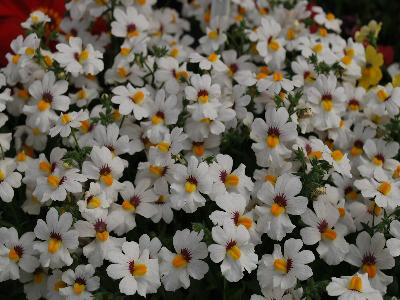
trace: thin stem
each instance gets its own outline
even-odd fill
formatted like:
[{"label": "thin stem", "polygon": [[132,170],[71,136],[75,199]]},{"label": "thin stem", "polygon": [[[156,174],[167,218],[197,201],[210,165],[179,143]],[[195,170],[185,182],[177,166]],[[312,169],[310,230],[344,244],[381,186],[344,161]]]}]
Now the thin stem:
[{"label": "thin stem", "polygon": [[80,149],[77,138],[76,139],[75,131],[73,130],[71,130],[71,134],[76,144],[75,147],[78,149]]}]

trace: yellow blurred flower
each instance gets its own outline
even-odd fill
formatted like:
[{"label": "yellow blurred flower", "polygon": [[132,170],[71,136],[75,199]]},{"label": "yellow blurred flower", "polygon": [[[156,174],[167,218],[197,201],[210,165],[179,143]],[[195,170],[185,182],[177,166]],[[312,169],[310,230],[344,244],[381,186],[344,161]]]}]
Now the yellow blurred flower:
[{"label": "yellow blurred flower", "polygon": [[362,43],[365,41],[371,42],[369,38],[372,38],[376,40],[378,36],[382,26],[382,24],[380,21],[379,23],[374,20],[371,20],[368,25],[363,26],[360,30],[355,33],[355,38],[357,42]]},{"label": "yellow blurred flower", "polygon": [[380,67],[384,64],[383,54],[378,52],[372,45],[368,45],[365,53],[366,59],[366,63],[362,70],[362,76],[359,81],[359,85],[367,89],[371,86],[374,86],[378,84],[382,77],[382,72]]}]

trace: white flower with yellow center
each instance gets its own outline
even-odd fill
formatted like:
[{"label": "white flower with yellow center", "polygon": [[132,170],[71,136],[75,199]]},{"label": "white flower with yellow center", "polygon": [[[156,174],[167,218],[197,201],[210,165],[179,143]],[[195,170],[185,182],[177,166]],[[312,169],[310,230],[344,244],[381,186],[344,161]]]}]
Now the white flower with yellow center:
[{"label": "white flower with yellow center", "polygon": [[87,177],[79,173],[79,169],[74,168],[68,169],[56,168],[47,176],[42,176],[37,178],[37,184],[33,194],[40,202],[44,203],[49,200],[62,201],[66,200],[67,195],[67,191],[73,194],[82,192],[82,183],[86,181]]},{"label": "white flower with yellow center", "polygon": [[74,93],[68,94],[71,99],[71,104],[75,104],[80,108],[88,106],[93,100],[99,96],[97,89],[89,86],[83,85]]},{"label": "white flower with yellow center", "polygon": [[362,201],[354,201],[349,205],[349,209],[354,219],[354,222],[358,231],[363,230],[365,225],[371,226],[376,225],[381,223],[384,216],[384,210],[380,207],[372,200],[363,199]]},{"label": "white flower with yellow center", "polygon": [[31,12],[29,18],[21,24],[22,27],[26,29],[31,29],[36,26],[44,24],[51,22],[51,19],[45,14],[41,11],[40,10],[36,10],[36,11]]},{"label": "white flower with yellow center", "polygon": [[85,192],[83,200],[79,200],[77,203],[79,210],[83,217],[87,219],[92,218],[99,217],[108,211],[108,207],[110,206],[114,199],[107,197],[105,193],[102,189],[100,184],[96,182],[91,182],[88,190]]},{"label": "white flower with yellow center", "polygon": [[375,172],[379,170],[389,170],[398,163],[394,158],[397,154],[399,150],[399,144],[396,142],[387,142],[382,139],[368,139],[363,146],[363,151],[365,155],[361,157],[361,164],[358,169],[362,176],[367,177],[373,177]]},{"label": "white flower with yellow center", "polygon": [[278,37],[281,31],[281,27],[279,23],[272,17],[268,16],[261,19],[261,26],[257,30],[258,42],[256,47],[259,54],[264,58],[264,62],[271,65],[275,68],[281,68],[285,59],[286,55],[286,51],[284,46],[285,42],[284,38]]},{"label": "white flower with yellow center", "polygon": [[10,279],[14,280],[20,278],[20,274],[19,270],[20,268],[26,272],[31,273],[39,266],[39,261],[33,254],[33,250],[32,246],[35,236],[33,232],[25,232],[19,239],[16,229],[13,227],[10,228],[2,227],[0,229],[0,282],[2,282]]},{"label": "white flower with yellow center", "polygon": [[326,13],[324,12],[322,8],[318,6],[314,6],[312,9],[315,14],[314,19],[317,24],[322,25],[328,29],[332,30],[339,33],[341,31],[340,27],[342,23],[342,20],[336,18],[334,14],[330,12]]},{"label": "white flower with yellow center", "polygon": [[343,227],[335,227],[335,226],[339,218],[339,211],[331,205],[326,204],[321,201],[314,201],[313,203],[314,213],[311,209],[307,209],[305,213],[302,214],[301,219],[308,227],[303,228],[299,231],[305,245],[313,245],[319,242],[317,249],[316,249],[321,258],[329,265],[336,265],[343,261],[349,250],[349,245],[344,238],[342,233]]},{"label": "white flower with yellow center", "polygon": [[352,299],[357,300],[383,300],[382,296],[379,291],[371,287],[371,285],[368,279],[368,274],[363,274],[357,273],[352,276],[343,276],[339,278],[333,277],[331,281],[326,288],[327,292],[329,296],[337,296],[339,300],[348,300]]},{"label": "white flower with yellow center", "polygon": [[111,100],[114,103],[119,104],[119,112],[123,115],[129,115],[132,111],[134,116],[138,121],[149,116],[150,114],[150,104],[149,104],[151,100],[149,91],[145,88],[134,88],[129,82],[127,86],[121,86],[115,87],[112,91],[114,95]]},{"label": "white flower with yellow center", "polygon": [[64,298],[60,293],[60,289],[65,287],[68,285],[62,280],[62,276],[63,272],[61,270],[57,269],[56,270],[52,270],[52,274],[48,277],[47,284],[47,292],[46,297],[49,299],[59,300],[63,300]]},{"label": "white flower with yellow center", "polygon": [[373,178],[367,179],[360,179],[355,181],[354,184],[361,192],[364,197],[368,199],[373,199],[379,207],[387,209],[393,209],[400,206],[400,200],[398,197],[399,191],[400,181],[396,180],[396,181],[389,177],[389,175],[382,170],[377,170],[375,173]]},{"label": "white flower with yellow center", "polygon": [[210,53],[211,52],[216,51],[224,44],[227,39],[227,37],[225,33],[224,32],[224,28],[219,27],[217,23],[219,22],[211,22],[211,27],[207,27],[206,30],[206,35],[202,36],[199,40],[200,45],[202,52],[206,53]]},{"label": "white flower with yellow center", "polygon": [[298,56],[295,61],[294,60],[291,64],[291,68],[295,74],[293,77],[293,81],[299,83],[299,86],[311,86],[315,81],[317,77],[314,67],[311,63],[310,65],[303,56]]},{"label": "white flower with yellow center", "polygon": [[72,216],[69,212],[61,214],[60,217],[56,209],[52,207],[47,213],[45,222],[41,219],[38,220],[34,230],[36,236],[40,241],[34,243],[33,248],[40,253],[40,262],[43,267],[58,268],[71,265],[73,260],[68,250],[73,250],[77,248],[79,244],[78,239],[78,232],[75,230],[70,230],[72,223]]},{"label": "white flower with yellow center", "polygon": [[154,184],[154,192],[157,196],[157,200],[154,202],[152,204],[155,209],[155,213],[151,218],[152,222],[158,223],[162,219],[168,224],[172,222],[173,218],[172,204],[171,203],[169,190],[168,185],[166,181],[163,181],[158,184]]},{"label": "white flower with yellow center", "polygon": [[160,83],[165,83],[165,90],[170,94],[176,95],[183,90],[185,86],[184,83],[187,82],[190,77],[190,73],[186,69],[186,63],[183,63],[180,67],[178,60],[172,57],[161,57],[157,62],[158,68],[155,74],[156,81]]},{"label": "white flower with yellow center", "polygon": [[309,250],[300,251],[303,246],[303,243],[301,239],[294,239],[292,238],[285,241],[284,246],[284,254],[282,254],[281,246],[277,244],[274,245],[274,250],[272,255],[267,254],[262,257],[259,263],[259,267],[257,271],[257,278],[260,284],[261,288],[278,288],[285,290],[295,287],[298,280],[302,281],[307,279],[313,275],[312,269],[306,265],[315,260],[314,254]]},{"label": "white flower with yellow center", "polygon": [[252,144],[252,149],[256,152],[257,164],[263,167],[282,164],[284,158],[288,158],[292,152],[287,147],[294,141],[297,136],[296,124],[292,122],[288,122],[289,116],[287,111],[283,106],[277,110],[270,108],[265,111],[265,121],[259,118],[255,119],[251,127],[250,137],[256,142]]},{"label": "white flower with yellow center", "polygon": [[192,63],[199,63],[199,66],[201,70],[211,70],[211,69],[217,72],[224,72],[228,70],[228,67],[221,61],[220,56],[220,55],[215,52],[210,53],[209,55],[205,57],[196,52],[192,52],[189,56],[189,61]]},{"label": "white flower with yellow center", "polygon": [[59,134],[62,137],[67,137],[71,134],[71,130],[72,128],[79,129],[81,125],[81,122],[88,119],[89,118],[88,113],[87,111],[82,110],[78,112],[75,112],[61,113],[59,118],[54,125],[49,131],[49,136],[54,137]]},{"label": "white flower with yellow center", "polygon": [[186,98],[192,103],[186,107],[192,115],[193,120],[200,120],[205,118],[214,119],[218,116],[218,107],[221,105],[219,100],[221,96],[221,92],[219,84],[211,84],[211,78],[207,73],[201,76],[198,74],[193,74],[190,80],[191,85],[186,86],[185,91]]},{"label": "white flower with yellow center", "polygon": [[111,31],[112,35],[119,37],[125,38],[129,40],[141,39],[143,35],[146,36],[146,31],[149,27],[149,23],[144,15],[138,13],[135,7],[129,6],[125,11],[119,8],[115,9],[113,14],[115,19],[111,24]]},{"label": "white flower with yellow center", "polygon": [[175,166],[173,175],[174,179],[173,183],[171,185],[171,200],[172,204],[175,209],[182,209],[188,213],[192,213],[197,210],[197,208],[205,205],[206,200],[202,194],[210,194],[212,185],[208,172],[209,168],[206,162],[199,162],[197,158],[193,156],[191,156],[188,161],[188,166],[180,165],[181,164]]},{"label": "white flower with yellow center", "polygon": [[21,66],[24,67],[30,63],[32,62],[34,56],[37,52],[37,50],[40,46],[40,40],[36,34],[37,33],[30,33],[25,39],[23,44],[23,48],[22,46],[19,51],[20,59]]},{"label": "white flower with yellow center", "polygon": [[216,210],[211,213],[210,218],[215,225],[223,226],[224,222],[228,221],[232,223],[237,226],[242,225],[248,230],[251,237],[251,241],[254,245],[260,243],[260,235],[256,229],[256,224],[254,219],[254,215],[253,211],[246,212],[246,199],[242,195],[234,193],[224,193],[226,194],[220,195],[216,198],[216,204],[224,211]]},{"label": "white flower with yellow center", "polygon": [[106,147],[102,147],[94,146],[90,154],[90,161],[83,162],[82,169],[82,173],[89,179],[93,179],[100,183],[100,184],[105,191],[108,197],[110,197],[115,200],[116,198],[117,191],[121,189],[122,187],[121,183],[118,181],[121,177],[123,173],[124,168],[124,164],[121,158],[114,156],[110,150]]},{"label": "white flower with yellow center", "polygon": [[302,196],[298,196],[302,188],[301,182],[299,178],[293,175],[287,174],[283,174],[277,178],[276,183],[266,182],[263,184],[257,194],[258,199],[261,201],[261,205],[255,207],[255,211],[258,216],[257,224],[257,228],[260,233],[267,233],[269,237],[275,240],[281,240],[285,237],[287,233],[291,233],[295,227],[290,220],[289,215],[301,215],[306,211],[308,200]]},{"label": "white flower with yellow center", "polygon": [[369,96],[370,102],[369,100],[368,107],[378,115],[383,115],[387,114],[391,117],[395,116],[399,113],[400,107],[400,87],[393,87],[392,83],[389,83],[385,86],[379,85],[370,91]]},{"label": "white flower with yellow center", "polygon": [[315,85],[306,90],[307,100],[310,104],[313,112],[312,121],[313,125],[320,130],[324,130],[334,128],[338,128],[340,125],[340,115],[345,109],[344,102],[345,100],[344,89],[337,86],[337,78],[332,73],[328,77],[322,74],[318,76]]},{"label": "white flower with yellow center", "polygon": [[208,256],[207,245],[202,240],[204,235],[203,231],[197,232],[186,229],[181,231],[177,230],[173,238],[174,253],[164,247],[159,251],[161,281],[167,291],[174,291],[182,287],[186,289],[190,286],[190,277],[198,280],[202,279],[209,269],[208,265],[203,260]]},{"label": "white flower with yellow center", "polygon": [[350,249],[345,259],[345,261],[355,266],[360,268],[360,273],[367,273],[372,287],[384,294],[386,293],[386,288],[393,280],[393,276],[388,276],[380,270],[389,270],[395,266],[395,261],[390,252],[389,248],[385,248],[386,240],[383,234],[378,232],[371,237],[365,230],[364,232],[359,233],[356,240],[356,245],[350,245]]},{"label": "white flower with yellow center", "polygon": [[108,258],[109,253],[114,249],[121,247],[123,242],[125,242],[125,238],[116,238],[110,235],[114,228],[110,224],[109,219],[106,212],[104,214],[97,217],[91,217],[87,219],[88,221],[79,220],[74,224],[74,228],[78,231],[80,238],[94,238],[91,242],[87,244],[82,248],[84,256],[87,258],[89,263],[94,267],[99,267],[103,265],[103,261]]},{"label": "white flower with yellow center", "polygon": [[224,194],[227,192],[232,193],[238,193],[247,199],[252,190],[254,185],[251,179],[245,173],[245,165],[241,163],[237,169],[233,170],[233,159],[228,155],[218,154],[215,159],[213,163],[210,165],[209,170],[210,176],[213,182],[212,193],[212,199],[215,200],[217,196]]},{"label": "white flower with yellow center", "polygon": [[347,157],[347,153],[343,153],[340,149],[333,150],[330,150],[328,146],[325,146],[322,154],[322,158],[326,161],[332,166],[335,171],[347,177],[352,177],[351,171],[351,167],[349,158]]},{"label": "white flower with yellow center", "polygon": [[166,97],[164,89],[160,89],[156,94],[154,102],[149,102],[150,106],[149,111],[149,121],[141,122],[141,126],[144,127],[145,136],[149,138],[150,141],[154,143],[158,143],[162,140],[163,136],[169,133],[168,125],[175,125],[178,119],[181,110],[177,104],[177,98],[174,94]]},{"label": "white flower with yellow center", "polygon": [[237,282],[244,277],[244,270],[250,273],[257,268],[257,263],[258,257],[254,250],[254,245],[250,241],[250,234],[244,225],[237,226],[230,221],[225,221],[223,227],[217,226],[212,228],[212,237],[216,244],[211,244],[208,248],[211,260],[216,263],[221,263],[220,269],[223,276],[230,282]]},{"label": "white flower with yellow center", "polygon": [[34,272],[30,273],[25,272],[21,272],[20,282],[24,284],[23,289],[27,299],[32,300],[43,298],[45,298],[47,291],[47,287],[48,271],[39,266]]},{"label": "white flower with yellow center", "polygon": [[148,179],[137,180],[136,187],[130,181],[124,181],[122,190],[120,192],[123,200],[120,205],[115,203],[112,204],[109,216],[109,223],[112,227],[114,232],[116,232],[119,236],[126,233],[136,227],[136,223],[135,219],[136,215],[140,215],[146,218],[152,218],[157,212],[154,204],[158,199],[151,188],[151,181]]},{"label": "white flower with yellow center", "polygon": [[100,287],[100,279],[98,276],[94,276],[95,270],[92,265],[88,264],[89,265],[78,265],[74,271],[70,269],[66,270],[62,275],[62,282],[67,286],[59,288],[59,293],[64,296],[66,300],[83,300],[92,299],[92,292],[96,290]]},{"label": "white flower with yellow center", "polygon": [[50,127],[51,122],[57,119],[57,116],[54,110],[58,110],[63,112],[68,110],[70,102],[70,100],[67,96],[63,95],[68,89],[68,82],[64,80],[57,81],[54,72],[47,72],[41,80],[34,81],[29,87],[29,93],[34,99],[33,105],[24,105],[23,111],[27,116],[27,123],[43,132],[47,131]]},{"label": "white flower with yellow center", "polygon": [[122,250],[112,251],[109,256],[109,260],[113,263],[107,267],[107,272],[108,276],[115,280],[122,279],[119,283],[119,288],[120,292],[126,295],[131,295],[138,294],[144,297],[150,293],[155,293],[162,283],[160,283],[159,266],[158,259],[150,258],[148,249],[144,249],[140,251],[139,246],[136,242],[124,242],[122,246]]},{"label": "white flower with yellow center", "polygon": [[84,48],[82,44],[82,39],[78,37],[69,37],[69,44],[58,44],[56,47],[58,51],[54,56],[54,59],[68,72],[72,74],[72,76],[76,77],[81,74],[90,75],[96,75],[104,69],[104,64],[102,60],[103,54],[99,51],[95,50],[91,44],[89,44]]},{"label": "white flower with yellow center", "polygon": [[262,92],[266,90],[272,94],[274,94],[272,95],[278,94],[282,91],[284,92],[288,92],[293,90],[295,86],[301,85],[297,82],[285,78],[286,74],[282,71],[281,70],[277,70],[273,72],[269,76],[258,80],[257,84],[257,88],[259,92]]},{"label": "white flower with yellow center", "polygon": [[7,202],[11,202],[14,197],[14,188],[17,188],[21,186],[22,175],[18,172],[14,172],[16,167],[16,164],[14,160],[10,158],[5,158],[2,160],[0,160],[0,197],[2,201]]}]

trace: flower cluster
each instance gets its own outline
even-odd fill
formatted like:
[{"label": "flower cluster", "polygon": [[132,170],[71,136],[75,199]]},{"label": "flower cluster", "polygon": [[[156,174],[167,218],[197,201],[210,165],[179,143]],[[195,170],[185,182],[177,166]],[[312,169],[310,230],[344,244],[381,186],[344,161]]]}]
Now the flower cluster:
[{"label": "flower cluster", "polygon": [[111,295],[178,295],[201,294],[211,299],[222,295],[251,295],[251,299],[325,299],[330,295],[342,299],[377,299],[399,295],[400,217],[400,163],[399,159],[400,105],[400,67],[396,64],[384,70],[382,54],[376,50],[377,33],[364,27],[355,40],[340,37],[341,20],[317,7],[308,7],[305,1],[228,0],[180,1],[177,9],[165,7],[153,0],[73,0],[66,4],[67,14],[57,28],[51,17],[40,11],[33,12],[21,26],[27,31],[12,42],[7,66],[0,71],[0,148],[1,152],[0,169],[0,282],[19,280],[28,299],[106,299]]}]

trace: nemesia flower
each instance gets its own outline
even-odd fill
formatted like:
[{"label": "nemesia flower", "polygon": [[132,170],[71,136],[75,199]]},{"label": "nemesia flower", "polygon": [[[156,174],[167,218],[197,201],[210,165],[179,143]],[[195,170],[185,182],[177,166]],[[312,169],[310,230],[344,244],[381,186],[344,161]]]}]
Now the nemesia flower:
[{"label": "nemesia flower", "polygon": [[245,226],[242,225],[236,226],[230,222],[224,222],[223,227],[217,226],[212,228],[212,237],[216,244],[211,244],[208,248],[211,260],[216,263],[221,263],[220,267],[222,275],[230,282],[236,282],[243,278],[245,269],[249,273],[257,268],[257,262],[258,258],[256,253],[254,251],[254,245],[250,241],[250,235]]},{"label": "nemesia flower", "polygon": [[203,278],[208,271],[209,267],[202,259],[206,258],[208,254],[206,243],[202,242],[203,236],[203,232],[199,232],[199,233],[186,229],[181,231],[176,232],[173,238],[173,242],[176,253],[172,253],[171,251],[164,247],[160,250],[159,256],[161,261],[160,264],[160,271],[162,283],[167,291],[173,291],[181,287],[188,288],[190,284],[190,277],[198,280]]}]

